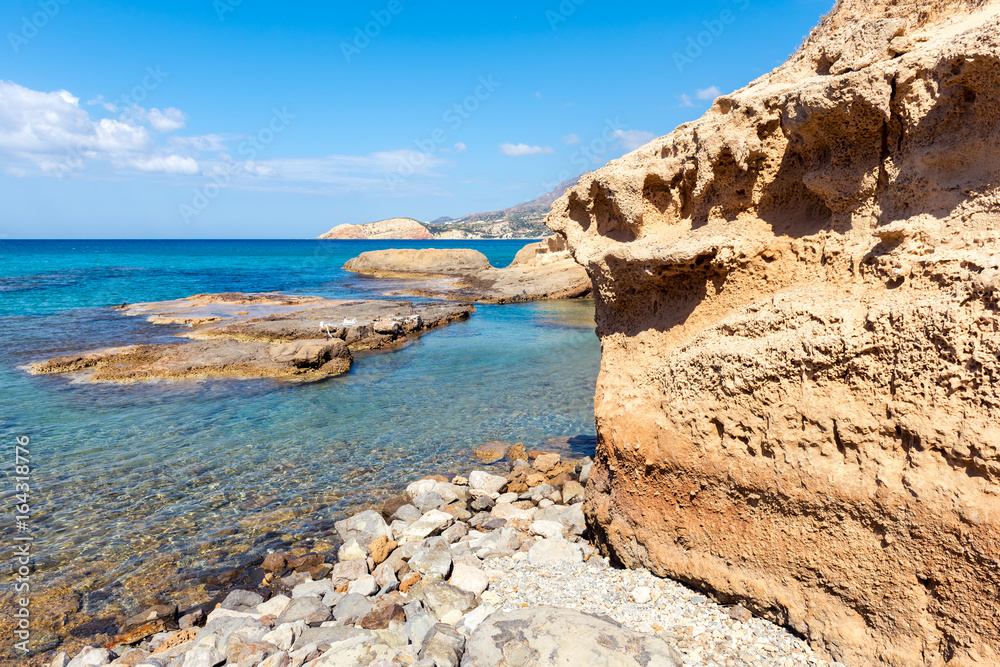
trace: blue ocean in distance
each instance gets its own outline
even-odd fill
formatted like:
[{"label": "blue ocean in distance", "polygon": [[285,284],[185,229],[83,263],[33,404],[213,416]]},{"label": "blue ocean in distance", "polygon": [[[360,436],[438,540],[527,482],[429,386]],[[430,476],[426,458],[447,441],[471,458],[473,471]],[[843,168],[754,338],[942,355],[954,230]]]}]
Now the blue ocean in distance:
[{"label": "blue ocean in distance", "polygon": [[[33,475],[31,526],[36,570],[47,590],[71,586],[83,615],[92,618],[120,617],[156,600],[188,605],[203,602],[213,574],[235,568],[274,549],[333,541],[332,523],[358,507],[381,499],[428,472],[458,473],[472,468],[468,449],[489,440],[521,441],[531,449],[551,438],[594,434],[593,395],[601,357],[590,300],[479,306],[471,319],[430,333],[396,352],[359,354],[350,374],[312,385],[289,385],[268,380],[166,382],[124,385],[91,384],[63,376],[30,376],[23,365],[61,354],[135,342],[169,342],[178,330],[116,315],[109,307],[117,304],[164,300],[211,292],[280,292],[339,298],[379,298],[399,284],[350,274],[340,267],[359,252],[391,247],[472,247],[486,254],[495,266],[505,266],[527,241],[384,242],[366,241],[1,241],[0,246],[0,402],[0,431],[6,480],[0,491],[5,507],[14,504],[13,451],[16,436],[29,436]],[[0,563],[3,598],[10,601],[13,563]],[[11,517],[0,522],[0,532],[9,545],[17,529]]]}]

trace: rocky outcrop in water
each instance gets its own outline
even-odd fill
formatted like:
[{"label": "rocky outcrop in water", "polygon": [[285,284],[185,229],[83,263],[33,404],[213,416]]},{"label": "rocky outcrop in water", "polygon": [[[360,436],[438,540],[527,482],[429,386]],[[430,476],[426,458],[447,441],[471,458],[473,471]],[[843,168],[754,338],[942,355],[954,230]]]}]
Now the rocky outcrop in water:
[{"label": "rocky outcrop in water", "polygon": [[322,240],[428,240],[435,238],[433,234],[418,221],[410,218],[393,218],[380,221],[358,225],[348,224],[339,225],[318,238]]},{"label": "rocky outcrop in water", "polygon": [[596,400],[600,447],[588,490],[587,516],[603,547],[630,566],[648,566],[792,627],[850,665],[1000,665],[1000,382],[1000,251],[1000,154],[994,149],[1000,139],[1000,2],[849,0],[840,2],[787,64],[738,91],[718,98],[707,115],[585,177],[555,204],[547,223],[562,235],[594,280],[603,359]]},{"label": "rocky outcrop in water", "polygon": [[395,249],[366,252],[348,261],[344,268],[349,271],[382,278],[401,278],[419,281],[418,285],[393,293],[489,303],[505,303],[551,299],[575,298],[588,295],[591,290],[591,281],[586,272],[571,256],[561,238],[553,237],[528,246],[518,252],[511,264],[504,268],[493,268],[484,254],[470,249]]},{"label": "rocky outcrop in water", "polygon": [[290,295],[227,293],[198,295],[184,299],[128,306],[118,310],[129,316],[143,316],[153,324],[186,326],[181,343],[132,345],[58,357],[30,366],[32,374],[55,374],[78,373],[93,381],[130,382],[147,380],[214,377],[237,378],[269,378],[300,382],[317,381],[349,372],[355,351],[397,347],[430,330],[467,318],[475,309],[461,304],[417,304],[395,301],[344,301]]}]

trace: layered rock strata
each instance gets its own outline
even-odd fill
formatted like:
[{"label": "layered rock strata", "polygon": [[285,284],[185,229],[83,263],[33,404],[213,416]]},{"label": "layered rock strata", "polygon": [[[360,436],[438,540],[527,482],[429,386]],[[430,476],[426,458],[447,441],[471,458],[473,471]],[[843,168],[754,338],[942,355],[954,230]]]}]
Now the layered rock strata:
[{"label": "layered rock strata", "polygon": [[1000,321],[997,290],[1000,285],[1000,152],[1000,3],[844,0],[785,65],[738,91],[718,98],[705,116],[585,177],[556,203],[546,223],[563,236],[593,278],[603,358],[595,401],[600,445],[585,504],[589,522],[604,548],[629,566],[646,566],[788,625],[848,665],[1000,665]]},{"label": "layered rock strata", "polygon": [[574,260],[560,237],[551,237],[540,242],[528,245],[518,252],[510,265],[504,268],[493,267],[482,253],[469,249],[395,249],[365,252],[349,261],[344,268],[350,271],[377,277],[418,281],[414,286],[393,293],[489,303],[501,303],[582,297],[590,294],[592,286],[586,271]]},{"label": "layered rock strata", "polygon": [[199,295],[179,300],[134,305],[119,309],[124,315],[143,316],[152,324],[184,326],[181,343],[131,345],[57,357],[28,367],[32,374],[80,373],[93,381],[131,382],[148,380],[211,377],[246,378],[269,378],[300,382],[317,381],[349,372],[353,361],[352,351],[396,347],[430,330],[467,318],[474,311],[471,306],[456,304],[417,304],[395,301],[347,301],[288,295],[227,293]]}]

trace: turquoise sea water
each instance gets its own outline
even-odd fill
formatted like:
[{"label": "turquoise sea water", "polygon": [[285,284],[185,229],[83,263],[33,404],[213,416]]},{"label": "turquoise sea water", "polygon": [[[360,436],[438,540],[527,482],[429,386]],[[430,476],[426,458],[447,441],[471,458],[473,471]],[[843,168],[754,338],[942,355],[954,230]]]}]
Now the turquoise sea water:
[{"label": "turquoise sea water", "polygon": [[[82,611],[94,616],[127,613],[152,599],[170,599],[205,582],[206,573],[219,572],[304,537],[324,539],[344,513],[430,471],[468,470],[468,448],[492,439],[522,441],[531,449],[554,437],[593,433],[593,393],[600,355],[589,300],[479,307],[471,319],[428,334],[399,352],[359,354],[351,374],[314,385],[288,385],[266,380],[105,385],[81,382],[62,376],[29,376],[19,366],[60,354],[119,344],[170,340],[173,329],[113,314],[110,305],[177,298],[205,292],[256,291],[376,298],[394,285],[341,271],[345,261],[363,251],[385,247],[476,247],[499,266],[506,265],[525,242],[153,241],[0,241],[0,437],[6,480],[0,490],[5,508],[14,504],[13,459],[15,436],[30,436],[34,486],[30,524],[37,571],[47,587],[71,583],[81,595]],[[9,513],[0,518],[0,534],[8,545],[18,529]],[[4,587],[9,594],[13,563],[0,563]]]}]

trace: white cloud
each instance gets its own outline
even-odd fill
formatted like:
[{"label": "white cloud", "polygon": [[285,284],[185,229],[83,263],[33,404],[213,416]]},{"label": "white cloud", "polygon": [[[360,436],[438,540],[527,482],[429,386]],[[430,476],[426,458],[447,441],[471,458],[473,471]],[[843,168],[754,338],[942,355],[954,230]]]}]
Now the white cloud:
[{"label": "white cloud", "polygon": [[183,137],[174,136],[167,139],[167,143],[173,146],[184,149],[189,149],[200,152],[220,152],[228,150],[227,142],[239,137],[236,136],[229,136],[217,134],[208,134]]},{"label": "white cloud", "polygon": [[163,110],[153,108],[148,111],[147,116],[148,121],[153,128],[159,132],[164,133],[172,132],[186,127],[186,116],[177,108],[170,107]]},{"label": "white cloud", "polygon": [[694,105],[692,98],[686,94],[682,94],[678,97],[681,101],[680,106],[685,107],[693,107]]},{"label": "white cloud", "polygon": [[454,150],[459,153],[463,153],[467,152],[468,148],[466,144],[462,142],[454,144]]},{"label": "white cloud", "polygon": [[722,94],[720,90],[715,86],[711,86],[707,88],[697,90],[696,96],[700,100],[713,100]]},{"label": "white cloud", "polygon": [[533,146],[521,143],[517,144],[505,143],[499,147],[502,154],[509,157],[517,157],[544,154],[551,154],[555,151],[551,147]]},{"label": "white cloud", "polygon": [[657,137],[655,133],[639,130],[615,130],[611,135],[618,139],[618,143],[624,150],[631,151],[636,149],[648,143]]},{"label": "white cloud", "polygon": [[[452,164],[442,155],[407,149],[381,151],[363,155],[330,155],[293,158],[270,157],[270,152],[262,153],[253,160],[242,160],[249,137],[235,134],[207,134],[190,136],[164,135],[184,128],[188,118],[176,107],[146,109],[135,105],[110,112],[107,101],[98,96],[82,107],[80,99],[64,90],[49,92],[32,90],[11,82],[0,80],[0,173],[9,177],[62,176],[85,171],[96,177],[118,178],[124,175],[162,174],[214,178],[224,174],[231,187],[264,191],[298,192],[319,194],[348,193],[374,196],[448,196],[442,168]],[[464,152],[468,150],[464,143],[456,143],[453,151]],[[548,148],[526,147],[541,152],[552,152]]]},{"label": "white cloud", "polygon": [[575,145],[581,143],[581,137],[577,134],[573,133],[563,136],[562,140],[565,145]]},{"label": "white cloud", "polygon": [[280,158],[257,161],[260,168],[270,169],[284,181],[314,182],[340,186],[354,186],[368,184],[374,179],[383,184],[387,176],[398,176],[405,179],[415,176],[436,176],[436,170],[449,163],[445,159],[431,154],[407,149],[371,153],[365,156],[335,155],[301,158]]},{"label": "white cloud", "polygon": [[[117,118],[93,118],[80,105],[80,100],[65,90],[50,92],[35,91],[12,82],[0,80],[0,164],[6,173],[26,176],[39,173],[60,176],[85,169],[92,163],[106,162],[116,169],[149,172],[192,174],[199,170],[195,156],[156,146],[147,128],[141,124],[140,118],[147,120],[156,130],[183,127],[183,115],[178,109],[154,110],[150,111],[137,107]],[[106,107],[102,97],[91,101]]]},{"label": "white cloud", "polygon": [[144,172],[158,172],[176,174],[185,174],[190,175],[199,173],[199,164],[195,159],[176,155],[168,155],[164,156],[147,156],[134,158],[128,162],[134,168]]}]

